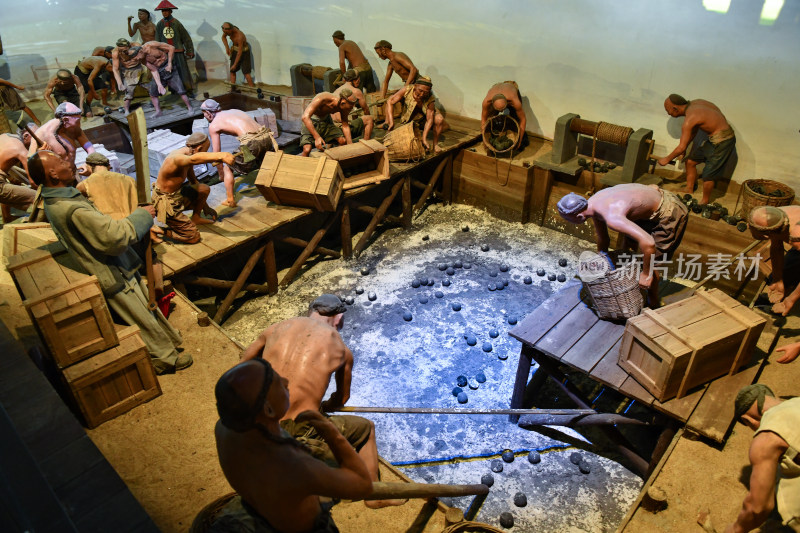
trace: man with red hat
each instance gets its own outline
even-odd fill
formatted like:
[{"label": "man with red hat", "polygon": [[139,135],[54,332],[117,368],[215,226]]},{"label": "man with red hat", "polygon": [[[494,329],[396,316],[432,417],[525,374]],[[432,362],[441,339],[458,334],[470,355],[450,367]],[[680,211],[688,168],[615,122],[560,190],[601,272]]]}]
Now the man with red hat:
[{"label": "man with red hat", "polygon": [[156,24],[156,39],[157,41],[169,44],[175,47],[174,64],[177,68],[183,82],[185,88],[190,95],[194,88],[194,84],[186,59],[194,59],[194,48],[192,40],[188,32],[180,22],[172,16],[172,10],[179,9],[167,0],[163,0],[154,10],[161,11],[163,18]]}]

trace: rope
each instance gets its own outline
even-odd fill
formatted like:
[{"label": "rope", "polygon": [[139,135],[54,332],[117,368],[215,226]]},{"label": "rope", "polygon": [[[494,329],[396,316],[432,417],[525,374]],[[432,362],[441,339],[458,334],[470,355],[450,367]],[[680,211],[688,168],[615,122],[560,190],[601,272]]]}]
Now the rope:
[{"label": "rope", "polygon": [[592,195],[595,191],[595,177],[596,143],[598,140],[612,143],[620,145],[626,145],[630,136],[633,132],[632,128],[599,121],[601,122],[596,123],[592,139],[591,170],[592,183],[589,191]]},{"label": "rope", "polygon": [[[514,156],[513,146],[509,152],[510,156],[507,166],[507,170],[504,182],[501,182],[498,166],[499,159],[495,150],[491,150],[493,156],[495,160],[495,169],[496,179],[499,185],[503,187],[507,186],[510,176],[511,162]],[[498,131],[494,131],[494,120],[489,120],[490,133],[496,137],[507,130],[507,116],[503,116],[503,127]]]}]

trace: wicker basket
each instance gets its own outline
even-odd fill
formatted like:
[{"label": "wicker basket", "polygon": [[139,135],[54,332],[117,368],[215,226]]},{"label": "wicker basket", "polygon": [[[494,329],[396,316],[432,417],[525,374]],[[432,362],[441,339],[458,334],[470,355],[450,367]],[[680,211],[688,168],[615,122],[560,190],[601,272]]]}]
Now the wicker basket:
[{"label": "wicker basket", "polygon": [[[519,124],[513,117],[506,115],[499,115],[487,120],[482,132],[482,140],[488,151],[498,154],[502,154],[507,153],[514,149],[519,133]],[[507,149],[499,150],[492,145],[490,141],[493,139],[502,135],[506,135],[513,143]]]},{"label": "wicker basket", "polygon": [[390,161],[416,162],[424,158],[426,153],[416,123],[410,122],[387,133],[383,139],[383,143],[386,147]]},{"label": "wicker basket", "polygon": [[504,531],[488,524],[471,521],[463,521],[454,524],[444,529],[441,533],[504,533]]},{"label": "wicker basket", "polygon": [[207,533],[214,521],[218,513],[236,496],[236,492],[232,492],[215,500],[207,505],[200,511],[191,525],[188,533]]},{"label": "wicker basket", "polygon": [[[753,179],[744,181],[741,188],[742,204],[742,210],[738,213],[742,216],[747,217],[753,208],[761,206],[771,206],[778,207],[790,205],[793,202],[795,194],[793,189],[784,184],[776,181],[763,179]],[[754,191],[755,188],[762,188],[766,194],[762,194]],[[781,191],[782,196],[774,196],[770,195],[775,191]]]},{"label": "wicker basket", "polygon": [[632,262],[614,270],[609,270],[606,274],[594,279],[587,279],[582,277],[584,286],[600,319],[611,320],[627,319],[639,315],[644,305],[644,300],[642,292],[638,285],[637,265]]}]

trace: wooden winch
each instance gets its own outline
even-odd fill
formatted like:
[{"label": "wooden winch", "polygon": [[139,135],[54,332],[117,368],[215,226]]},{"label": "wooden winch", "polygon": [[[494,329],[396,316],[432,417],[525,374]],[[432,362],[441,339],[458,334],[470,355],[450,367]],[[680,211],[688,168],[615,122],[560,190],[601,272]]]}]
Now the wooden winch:
[{"label": "wooden winch", "polygon": [[610,163],[612,168],[602,175],[600,181],[607,185],[636,182],[653,182],[653,177],[647,174],[649,153],[652,149],[653,131],[645,128],[634,129],[629,127],[603,122],[596,122],[583,119],[578,114],[565,114],[556,121],[552,153],[536,163],[548,169],[573,175],[577,175],[585,168],[578,163],[581,158],[590,162],[594,159]]},{"label": "wooden winch", "polygon": [[290,67],[290,76],[292,84],[292,96],[312,96],[319,92],[323,91],[325,86],[329,84],[337,77],[341,70],[323,66],[316,66],[306,63],[294,65]]}]

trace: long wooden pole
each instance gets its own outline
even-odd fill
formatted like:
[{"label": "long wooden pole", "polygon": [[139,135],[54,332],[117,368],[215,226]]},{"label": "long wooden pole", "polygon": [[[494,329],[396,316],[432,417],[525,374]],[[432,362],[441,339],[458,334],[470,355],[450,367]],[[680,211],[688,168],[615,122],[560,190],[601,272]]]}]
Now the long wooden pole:
[{"label": "long wooden pole", "polygon": [[331,411],[334,412],[390,413],[395,414],[449,414],[488,415],[536,415],[565,416],[598,415],[597,411],[590,409],[482,409],[456,408],[431,408],[409,407],[373,407],[343,406]]},{"label": "long wooden pole", "polygon": [[409,498],[452,497],[489,494],[489,487],[482,484],[460,485],[434,484],[395,482],[373,482],[373,493],[362,499],[367,500],[375,500]]}]

